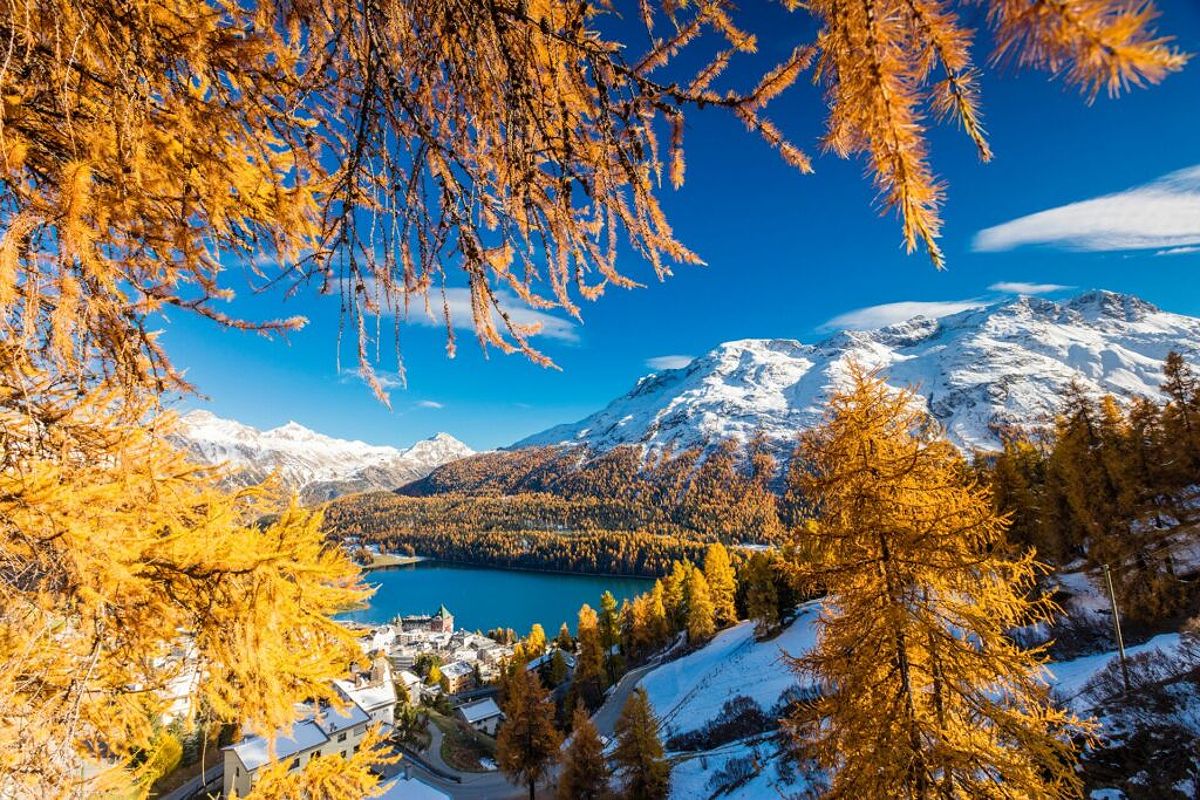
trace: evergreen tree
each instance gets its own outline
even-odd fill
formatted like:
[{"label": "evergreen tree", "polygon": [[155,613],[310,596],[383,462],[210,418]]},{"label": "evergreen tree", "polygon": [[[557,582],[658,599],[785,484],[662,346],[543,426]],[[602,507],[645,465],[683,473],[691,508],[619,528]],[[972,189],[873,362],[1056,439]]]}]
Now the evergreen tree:
[{"label": "evergreen tree", "polygon": [[556,648],[546,667],[548,684],[552,687],[557,687],[563,683],[568,676],[568,667],[562,650]]},{"label": "evergreen tree", "polygon": [[605,669],[609,684],[615,682],[618,670],[618,659],[615,651],[620,641],[621,636],[620,625],[620,617],[616,600],[611,591],[605,591],[602,595],[600,601],[600,609],[598,621],[601,645],[603,649]]},{"label": "evergreen tree", "polygon": [[573,715],[572,732],[564,753],[557,791],[558,800],[599,800],[608,797],[610,772],[598,731],[583,708],[576,708]]},{"label": "evergreen tree", "polygon": [[530,800],[534,800],[537,784],[552,768],[558,757],[562,738],[554,724],[555,707],[535,671],[520,669],[513,675],[509,684],[507,697],[503,706],[505,721],[497,736],[496,756],[499,767],[514,782],[528,785]]},{"label": "evergreen tree", "polygon": [[644,689],[638,687],[632,693],[624,706],[615,726],[617,744],[613,754],[613,759],[619,767],[625,785],[625,796],[631,800],[663,800],[669,795],[670,765],[665,758],[663,748],[658,736],[659,722],[654,713]]},{"label": "evergreen tree", "polygon": [[758,635],[765,635],[774,630],[780,623],[779,600],[769,556],[761,552],[754,552],[743,568],[741,586],[744,591],[746,615],[755,621]]},{"label": "evergreen tree", "polygon": [[713,605],[716,625],[722,627],[737,621],[735,599],[737,586],[734,572],[726,548],[719,542],[710,545],[706,552],[704,562],[704,576],[708,585]]},{"label": "evergreen tree", "polygon": [[715,612],[708,584],[703,572],[698,569],[692,569],[688,579],[688,610],[686,623],[689,645],[698,645],[710,639],[715,631]]},{"label": "evergreen tree", "polygon": [[816,533],[822,545],[819,580],[829,589],[816,648],[794,662],[801,673],[816,677],[824,688],[814,713],[793,720],[800,745],[830,771],[834,797],[991,797],[1000,785],[1006,797],[1075,798],[1081,789],[1069,736],[1080,723],[1052,706],[1041,678],[1042,650],[1024,650],[1007,632],[1048,616],[1052,606],[1030,599],[1037,565],[1029,555],[1012,561],[1000,554],[1005,520],[995,512],[987,492],[970,482],[960,455],[914,402],[912,392],[896,392],[855,367],[852,390],[832,396],[824,425],[804,435],[801,452],[806,464],[805,493],[820,511]]},{"label": "evergreen tree", "polygon": [[569,652],[573,651],[575,643],[568,626],[566,622],[563,622],[556,638],[556,644],[559,649]]}]

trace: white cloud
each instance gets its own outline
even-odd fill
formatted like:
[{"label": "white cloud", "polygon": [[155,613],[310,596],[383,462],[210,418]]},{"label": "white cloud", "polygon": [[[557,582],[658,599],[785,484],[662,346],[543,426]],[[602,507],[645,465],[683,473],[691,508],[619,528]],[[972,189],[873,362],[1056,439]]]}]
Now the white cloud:
[{"label": "white cloud", "polygon": [[1037,283],[1002,281],[990,285],[988,289],[994,291],[1013,294],[1024,294],[1031,295],[1051,293],[1076,288],[1071,286],[1048,283]]},{"label": "white cloud", "polygon": [[421,408],[432,409],[443,409],[445,405],[437,401],[427,400],[421,400],[423,401],[418,401],[416,405]]},{"label": "white cloud", "polygon": [[1180,246],[1158,251],[1155,255],[1158,256],[1168,256],[1190,254],[1200,253],[1200,246]]},{"label": "white cloud", "polygon": [[[398,373],[389,371],[379,370],[375,370],[375,376],[382,388],[385,389],[404,388],[405,384],[404,380]],[[340,382],[345,383],[351,380],[357,380],[366,382],[361,372],[356,368],[343,368],[340,374]]]},{"label": "white cloud", "polygon": [[[528,326],[539,325],[540,329],[536,336],[571,342],[576,342],[579,338],[576,324],[571,320],[537,309],[530,308],[510,292],[499,290],[497,295],[510,320],[516,325]],[[445,298],[453,326],[458,329],[473,330],[470,289],[463,287],[452,287],[445,290]],[[414,324],[433,327],[442,327],[445,323],[442,311],[442,297],[436,290],[429,293],[430,313],[426,313],[422,298],[413,298],[406,320]],[[503,330],[502,320],[494,313],[496,328]]]},{"label": "white cloud", "polygon": [[689,355],[675,354],[677,355],[667,355],[649,358],[644,363],[649,369],[659,370],[678,369],[686,366],[692,362],[695,356]]},{"label": "white cloud", "polygon": [[819,326],[818,330],[837,330],[841,329],[864,330],[879,328],[905,321],[916,316],[923,316],[929,318],[940,318],[967,310],[984,306],[984,302],[973,299],[948,301],[902,301],[860,308],[838,315]]},{"label": "white cloud", "polygon": [[1095,252],[1106,251],[1181,247],[1200,244],[1200,164],[1167,175],[1150,183],[1124,191],[1062,206],[1019,218],[978,232],[972,245],[976,251],[993,252],[1010,250],[1023,245],[1043,244],[1069,249]]}]

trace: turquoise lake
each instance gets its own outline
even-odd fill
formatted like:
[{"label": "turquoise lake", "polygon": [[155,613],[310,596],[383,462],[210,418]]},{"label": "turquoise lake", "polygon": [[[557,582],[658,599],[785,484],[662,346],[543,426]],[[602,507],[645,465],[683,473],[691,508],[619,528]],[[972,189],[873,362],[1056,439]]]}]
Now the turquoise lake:
[{"label": "turquoise lake", "polygon": [[585,602],[598,609],[600,595],[610,590],[619,602],[652,588],[652,581],[640,578],[616,577],[509,570],[432,561],[412,565],[372,571],[365,575],[367,583],[378,588],[368,608],[349,613],[344,618],[360,622],[383,623],[400,614],[432,613],[444,603],[454,616],[456,628],[486,631],[496,627],[512,628],[520,634],[527,633],[533,622],[541,623],[548,636],[554,636],[564,621],[574,631],[580,606]]}]

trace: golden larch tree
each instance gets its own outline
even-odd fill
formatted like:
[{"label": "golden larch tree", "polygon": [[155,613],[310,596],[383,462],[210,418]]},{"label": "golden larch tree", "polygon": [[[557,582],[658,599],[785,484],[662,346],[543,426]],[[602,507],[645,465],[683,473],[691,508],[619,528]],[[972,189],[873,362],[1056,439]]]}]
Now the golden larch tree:
[{"label": "golden larch tree", "polygon": [[1009,634],[1023,626],[1046,619],[1054,608],[1034,595],[1036,565],[1031,556],[1009,557],[1004,550],[1005,518],[994,511],[989,493],[972,482],[960,454],[916,403],[913,392],[892,390],[875,376],[853,366],[850,388],[831,397],[824,424],[803,436],[799,453],[805,464],[804,490],[818,512],[814,535],[823,553],[818,579],[827,590],[815,650],[793,661],[797,671],[818,681],[821,699],[791,722],[797,741],[831,773],[830,798],[1067,798],[1081,792],[1070,735],[1088,728],[1051,704],[1043,670],[1044,649],[1022,647]]},{"label": "golden larch tree", "polygon": [[725,626],[737,620],[735,601],[737,586],[736,577],[725,546],[719,542],[712,544],[707,548],[704,561],[704,575],[708,585],[714,609],[716,626]]}]

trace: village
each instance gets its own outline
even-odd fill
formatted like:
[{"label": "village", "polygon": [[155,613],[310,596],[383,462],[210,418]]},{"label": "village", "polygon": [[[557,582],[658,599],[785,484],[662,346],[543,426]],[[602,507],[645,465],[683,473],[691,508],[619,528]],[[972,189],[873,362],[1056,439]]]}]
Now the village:
[{"label": "village", "polygon": [[[290,731],[279,731],[271,738],[247,731],[242,739],[223,748],[222,797],[246,796],[265,769],[280,761],[290,762],[289,770],[301,768],[313,758],[333,756],[346,758],[357,752],[369,729],[376,724],[401,758],[399,764],[383,775],[384,800],[443,800],[450,796],[430,783],[427,776],[459,781],[458,770],[494,772],[494,737],[505,719],[496,700],[501,671],[514,654],[512,631],[503,632],[506,643],[478,632],[455,630],[453,614],[443,605],[432,613],[400,616],[379,626],[358,625],[360,646],[369,666],[334,684],[343,708],[329,704],[303,708]],[[544,669],[557,659],[565,670],[559,681],[564,687],[574,667],[575,656],[553,643],[525,665],[526,670]],[[446,740],[458,757],[446,758],[446,747],[436,747],[437,740]],[[420,765],[425,778],[414,777],[412,763]]]}]

